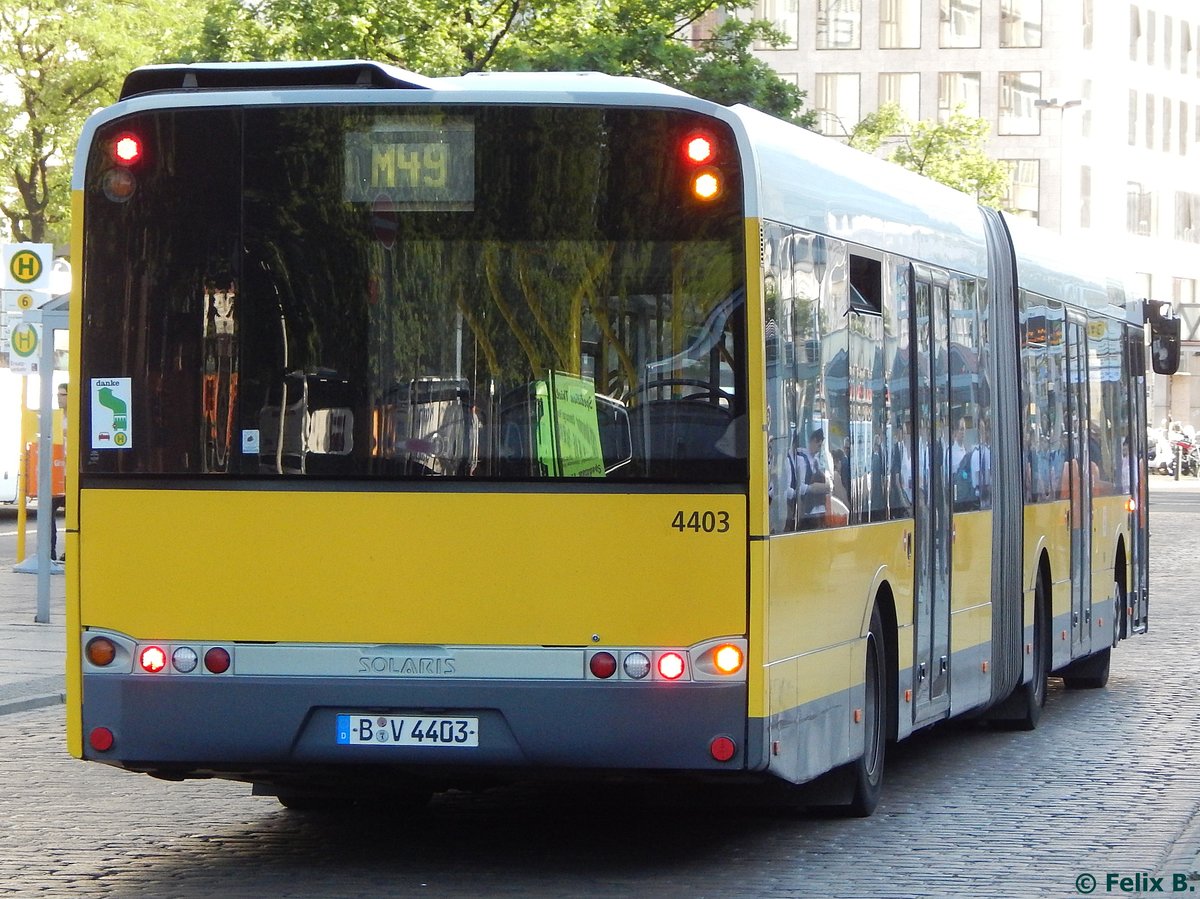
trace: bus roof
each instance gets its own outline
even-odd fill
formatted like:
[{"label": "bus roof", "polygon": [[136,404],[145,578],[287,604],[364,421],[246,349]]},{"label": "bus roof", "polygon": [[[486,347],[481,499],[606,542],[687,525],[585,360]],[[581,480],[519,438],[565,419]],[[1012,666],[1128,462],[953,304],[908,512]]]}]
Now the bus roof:
[{"label": "bus roof", "polygon": [[1018,262],[1018,287],[1045,298],[1059,299],[1094,312],[1141,322],[1140,303],[1127,304],[1125,284],[1120,280],[1108,277],[1104,264],[1098,260],[1096,248],[1080,242],[1065,239],[1056,232],[1038,226],[1029,220],[1006,214],[1005,218]]}]

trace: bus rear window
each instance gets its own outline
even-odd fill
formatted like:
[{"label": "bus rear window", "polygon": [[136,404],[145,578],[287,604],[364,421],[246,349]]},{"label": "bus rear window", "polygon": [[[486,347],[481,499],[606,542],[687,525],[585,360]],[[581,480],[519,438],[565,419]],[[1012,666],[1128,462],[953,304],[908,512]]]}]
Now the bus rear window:
[{"label": "bus rear window", "polygon": [[[722,124],[680,111],[595,108],[355,108],[322,106],[145,112],[99,130],[87,174],[83,368],[87,382],[118,381],[128,393],[125,445],[94,439],[82,449],[83,474],[526,479],[600,479],[739,482],[746,480],[743,221],[740,174],[732,136]],[[718,147],[703,168],[719,179],[721,191],[705,199],[692,190],[698,166],[677,148],[702,125]],[[103,150],[124,134],[139,134],[142,152],[135,163],[123,164]],[[84,402],[84,434],[111,432],[107,406]]]}]

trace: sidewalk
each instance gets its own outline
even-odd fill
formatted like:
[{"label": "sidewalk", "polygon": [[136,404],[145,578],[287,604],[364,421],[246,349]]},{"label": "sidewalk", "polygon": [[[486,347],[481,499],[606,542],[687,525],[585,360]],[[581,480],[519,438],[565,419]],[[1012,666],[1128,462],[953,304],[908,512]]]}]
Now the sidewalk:
[{"label": "sidewalk", "polygon": [[[37,605],[37,575],[16,573],[13,569],[14,559],[0,559],[0,715],[63,703],[65,659],[65,578],[60,575],[52,575],[50,586],[50,623],[40,624],[34,621]],[[6,530],[16,530],[16,516],[7,508],[0,512],[0,525]],[[33,548],[35,523],[32,514],[29,523],[29,548]]]},{"label": "sidewalk", "polygon": [[[65,656],[65,578],[57,575],[51,578],[50,623],[41,625],[34,621],[37,603],[37,575],[14,572],[12,560],[0,560],[0,715],[63,703]],[[1168,477],[1155,475],[1150,479],[1151,496],[1158,492],[1195,491],[1200,507],[1200,479],[1186,478],[1176,481]],[[6,511],[0,513],[0,524],[16,524]]]}]

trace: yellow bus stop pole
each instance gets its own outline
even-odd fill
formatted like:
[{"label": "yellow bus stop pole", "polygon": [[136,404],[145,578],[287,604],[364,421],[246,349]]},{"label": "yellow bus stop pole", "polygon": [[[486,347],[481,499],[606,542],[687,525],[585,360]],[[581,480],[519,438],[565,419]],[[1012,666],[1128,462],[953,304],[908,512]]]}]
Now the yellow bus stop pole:
[{"label": "yellow bus stop pole", "polygon": [[31,437],[26,433],[27,423],[27,376],[22,374],[21,383],[20,428],[20,461],[17,476],[17,530],[16,558],[19,563],[26,559],[27,498],[28,486],[26,482],[28,461],[26,448]]}]

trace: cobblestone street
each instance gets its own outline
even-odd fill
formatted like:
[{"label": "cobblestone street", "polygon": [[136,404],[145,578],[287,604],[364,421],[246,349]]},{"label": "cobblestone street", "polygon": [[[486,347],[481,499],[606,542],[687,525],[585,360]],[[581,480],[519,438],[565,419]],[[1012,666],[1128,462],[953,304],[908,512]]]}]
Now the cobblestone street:
[{"label": "cobblestone street", "polygon": [[1105,690],[1068,692],[1053,680],[1046,713],[1033,733],[1008,732],[967,724],[925,732],[892,750],[882,804],[870,820],[839,820],[763,811],[692,792],[517,788],[437,797],[428,813],[325,818],[285,811],[272,799],[251,797],[247,786],[222,782],[167,783],[70,759],[65,751],[61,704],[0,715],[0,780],[4,793],[0,830],[0,894],[59,896],[607,896],[648,895],[697,897],[1014,896],[1149,895],[1157,877],[1164,893],[1200,887],[1200,747],[1197,739],[1200,698],[1194,683],[1197,612],[1195,565],[1200,555],[1200,488],[1154,480],[1151,633],[1122,644]]}]

